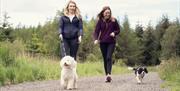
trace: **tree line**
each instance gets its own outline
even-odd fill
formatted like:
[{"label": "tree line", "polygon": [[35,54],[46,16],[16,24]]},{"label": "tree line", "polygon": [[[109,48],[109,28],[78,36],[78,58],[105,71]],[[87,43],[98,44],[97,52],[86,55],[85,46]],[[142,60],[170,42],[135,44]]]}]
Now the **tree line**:
[{"label": "tree line", "polygon": [[[170,21],[167,15],[162,15],[161,19],[157,23],[154,28],[150,23],[144,28],[141,24],[137,24],[134,30],[130,27],[130,23],[127,15],[123,16],[125,17],[123,21],[119,26],[121,31],[119,36],[117,36],[117,40],[116,47],[115,51],[113,55],[113,61],[118,63],[119,59],[123,59],[121,61],[127,65],[156,65],[160,64],[161,60],[173,58],[171,57],[179,57],[180,55],[180,24],[178,18],[173,21]],[[9,22],[8,21],[9,16],[5,13],[3,21],[0,27],[0,44],[4,41],[14,42],[15,41],[21,41],[25,47],[24,51],[35,56],[38,55],[59,57],[60,55],[60,45],[61,43],[58,37],[58,29],[59,23],[58,25],[59,18],[62,14],[63,13],[59,10],[54,18],[54,19],[47,21],[44,25],[40,25],[40,24],[36,27],[31,26],[27,27],[23,26],[23,25],[13,28]],[[82,42],[80,45],[78,53],[78,61],[82,62],[91,61],[97,61],[101,60],[101,55],[99,47],[94,45],[92,35],[95,27],[96,21],[95,17],[94,19],[93,17],[90,21],[83,19],[83,30],[84,34]]]}]

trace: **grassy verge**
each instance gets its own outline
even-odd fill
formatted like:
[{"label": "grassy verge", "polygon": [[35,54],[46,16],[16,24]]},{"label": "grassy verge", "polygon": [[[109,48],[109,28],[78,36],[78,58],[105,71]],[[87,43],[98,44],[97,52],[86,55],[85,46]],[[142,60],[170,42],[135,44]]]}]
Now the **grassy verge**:
[{"label": "grassy verge", "polygon": [[43,80],[58,79],[59,77],[59,67],[57,62],[51,60],[51,61],[46,59],[44,61],[42,57],[41,60],[36,59],[38,58],[22,57],[17,57],[14,64],[10,66],[4,67],[6,66],[0,65],[0,74],[3,74],[0,77],[0,85],[13,84],[21,83],[24,82],[28,81]]},{"label": "grassy verge", "polygon": [[161,86],[164,87],[168,87],[172,90],[170,91],[180,91],[180,76],[179,78],[180,72],[180,63],[179,58],[175,58],[165,61],[160,65],[159,69],[158,73],[159,71],[160,76],[164,81],[165,79],[165,83]]},{"label": "grassy verge", "polygon": [[[77,71],[80,77],[87,76],[101,76],[105,74],[104,71],[104,67],[102,62],[85,62],[87,63],[85,63],[80,64],[79,62],[78,66]],[[113,65],[112,70],[112,74],[116,74],[114,75],[119,74],[127,73],[130,71],[126,68],[128,67],[116,65]]]},{"label": "grassy verge", "polygon": [[[22,55],[15,58],[15,64],[11,66],[7,67],[0,65],[0,75],[1,73],[0,80],[1,84],[15,84],[29,81],[44,80],[59,79],[60,77],[60,71],[59,60],[52,59],[48,58],[40,57],[30,57],[26,55],[22,56]],[[104,75],[104,71],[103,62],[87,62],[83,63],[78,63],[77,70],[78,76],[81,77],[99,76],[103,76]],[[115,64],[112,69],[112,74],[115,75],[127,73],[131,72],[133,71],[129,71],[126,66]],[[154,71],[156,69],[153,67],[149,67],[147,68]]]},{"label": "grassy verge", "polygon": [[[15,61],[13,65],[5,67],[6,66],[0,65],[0,79],[1,85],[11,84],[15,84],[29,81],[44,80],[59,79],[60,77],[60,71],[59,60],[52,59],[48,58],[40,57],[31,57],[26,55],[23,55],[15,57]],[[101,62],[86,62],[84,63],[78,63],[77,70],[79,77],[80,77],[99,76],[104,75],[104,70],[103,63]],[[121,74],[126,73],[128,72],[127,67],[123,66],[113,65],[112,74]]]},{"label": "grassy verge", "polygon": [[[55,58],[49,57],[39,56],[35,56],[25,55],[23,46],[19,46],[22,44],[18,42],[19,43],[10,44],[12,43],[4,43],[0,45],[0,86],[2,85],[11,84],[15,84],[29,81],[44,80],[59,79],[60,77],[60,70],[59,62],[60,60]],[[90,57],[86,60],[91,60],[91,61],[86,61],[85,63],[78,63],[77,70],[79,77],[99,76],[101,76],[105,74],[104,71],[103,62],[95,56],[94,57]],[[126,73],[131,72],[133,71],[129,71],[122,61],[123,60],[119,60],[114,66],[113,64],[112,73],[114,75]],[[149,68],[152,70],[155,68],[151,67]],[[96,60],[94,61],[92,61],[92,60]]]}]

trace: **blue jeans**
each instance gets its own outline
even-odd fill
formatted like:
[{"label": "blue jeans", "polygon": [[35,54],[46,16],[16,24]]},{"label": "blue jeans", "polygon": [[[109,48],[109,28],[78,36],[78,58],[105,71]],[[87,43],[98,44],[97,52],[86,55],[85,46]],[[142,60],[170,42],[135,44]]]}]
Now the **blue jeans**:
[{"label": "blue jeans", "polygon": [[115,47],[115,43],[100,43],[100,47],[104,62],[104,63],[105,74],[108,75],[106,74],[111,74],[112,66],[112,55],[114,51]]}]

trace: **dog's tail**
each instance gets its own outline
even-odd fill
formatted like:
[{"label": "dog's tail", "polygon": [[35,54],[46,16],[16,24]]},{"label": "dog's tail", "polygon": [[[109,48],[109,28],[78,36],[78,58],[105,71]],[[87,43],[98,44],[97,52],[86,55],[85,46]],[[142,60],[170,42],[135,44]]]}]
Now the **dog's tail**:
[{"label": "dog's tail", "polygon": [[136,69],[132,67],[128,67],[128,70],[134,70]]}]

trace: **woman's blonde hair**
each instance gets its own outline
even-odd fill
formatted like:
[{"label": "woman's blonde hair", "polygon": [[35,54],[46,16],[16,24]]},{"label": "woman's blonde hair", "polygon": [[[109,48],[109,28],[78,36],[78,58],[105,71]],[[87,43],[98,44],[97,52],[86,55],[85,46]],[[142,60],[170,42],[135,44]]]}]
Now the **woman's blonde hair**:
[{"label": "woman's blonde hair", "polygon": [[69,4],[71,3],[75,4],[76,9],[75,10],[75,15],[79,18],[81,18],[80,11],[75,2],[71,0],[67,3],[67,4],[65,8],[64,9],[64,15],[67,16],[68,16],[69,11],[68,10]]}]

